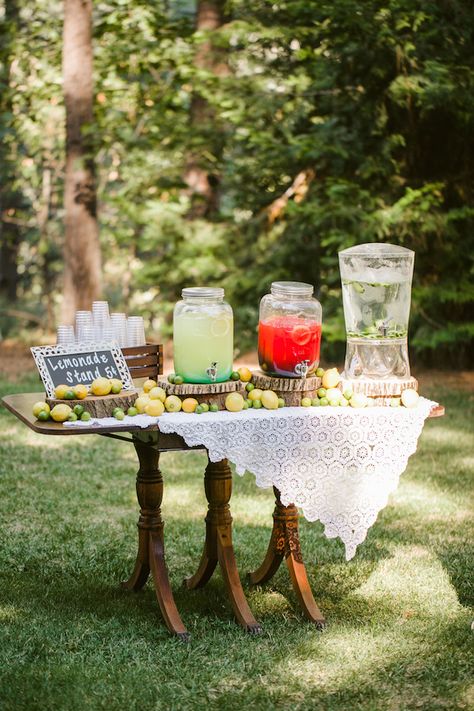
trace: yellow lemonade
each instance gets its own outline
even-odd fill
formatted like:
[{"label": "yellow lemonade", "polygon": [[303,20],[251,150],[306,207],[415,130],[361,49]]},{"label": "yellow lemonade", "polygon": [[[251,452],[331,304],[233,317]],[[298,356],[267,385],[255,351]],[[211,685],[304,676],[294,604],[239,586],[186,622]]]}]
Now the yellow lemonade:
[{"label": "yellow lemonade", "polygon": [[174,360],[174,366],[175,372],[183,377],[186,382],[197,383],[204,383],[221,382],[229,379],[233,364],[233,316],[231,311],[219,309],[207,305],[202,309],[184,310],[180,313],[175,313],[173,326]]}]

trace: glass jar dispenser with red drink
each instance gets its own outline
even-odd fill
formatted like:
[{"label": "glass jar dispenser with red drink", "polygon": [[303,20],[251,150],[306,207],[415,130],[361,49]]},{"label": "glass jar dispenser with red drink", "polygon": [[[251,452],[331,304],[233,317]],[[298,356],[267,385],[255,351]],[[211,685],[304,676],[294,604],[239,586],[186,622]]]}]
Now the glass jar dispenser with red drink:
[{"label": "glass jar dispenser with red drink", "polygon": [[263,297],[260,304],[258,350],[260,367],[265,374],[276,377],[304,377],[312,375],[319,366],[321,335],[322,307],[313,294],[313,286],[305,283],[280,281],[271,283],[271,293]]}]

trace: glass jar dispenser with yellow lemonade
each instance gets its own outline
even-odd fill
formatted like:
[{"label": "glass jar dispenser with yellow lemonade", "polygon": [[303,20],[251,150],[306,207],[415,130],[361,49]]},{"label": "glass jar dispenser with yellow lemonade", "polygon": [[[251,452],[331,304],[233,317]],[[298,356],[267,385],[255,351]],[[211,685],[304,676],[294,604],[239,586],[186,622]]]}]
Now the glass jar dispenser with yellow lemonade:
[{"label": "glass jar dispenser with yellow lemonade", "polygon": [[230,377],[233,364],[233,312],[231,306],[224,301],[224,288],[190,287],[182,289],[182,300],[177,303],[174,310],[173,325],[174,369],[176,374],[182,376],[185,382],[202,384],[227,381]]}]

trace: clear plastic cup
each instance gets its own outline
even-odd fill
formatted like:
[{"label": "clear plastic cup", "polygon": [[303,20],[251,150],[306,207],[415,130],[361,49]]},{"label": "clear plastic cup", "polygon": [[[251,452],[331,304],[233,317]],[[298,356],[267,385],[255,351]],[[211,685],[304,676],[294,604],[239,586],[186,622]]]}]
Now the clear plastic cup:
[{"label": "clear plastic cup", "polygon": [[74,344],[76,341],[74,327],[71,325],[60,325],[57,329],[57,339],[56,341],[57,345],[67,345]]},{"label": "clear plastic cup", "polygon": [[143,318],[138,316],[132,316],[127,319],[127,347],[133,347],[143,345],[146,343]]},{"label": "clear plastic cup", "polygon": [[121,347],[125,347],[127,344],[127,319],[125,313],[120,313],[116,312],[111,314],[111,318],[110,319],[112,328],[113,338],[116,343]]}]

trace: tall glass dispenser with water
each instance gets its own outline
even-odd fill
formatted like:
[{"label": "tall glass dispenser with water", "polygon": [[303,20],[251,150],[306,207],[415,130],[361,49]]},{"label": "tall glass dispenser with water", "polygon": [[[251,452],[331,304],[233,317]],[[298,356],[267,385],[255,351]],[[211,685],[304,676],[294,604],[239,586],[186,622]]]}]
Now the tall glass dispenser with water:
[{"label": "tall glass dispenser with water", "polygon": [[404,379],[410,376],[407,342],[407,336],[411,296],[411,289],[414,261],[414,252],[406,248],[384,243],[371,243],[354,246],[339,253],[339,259],[347,340],[345,366],[345,378],[373,379],[398,378]]}]

